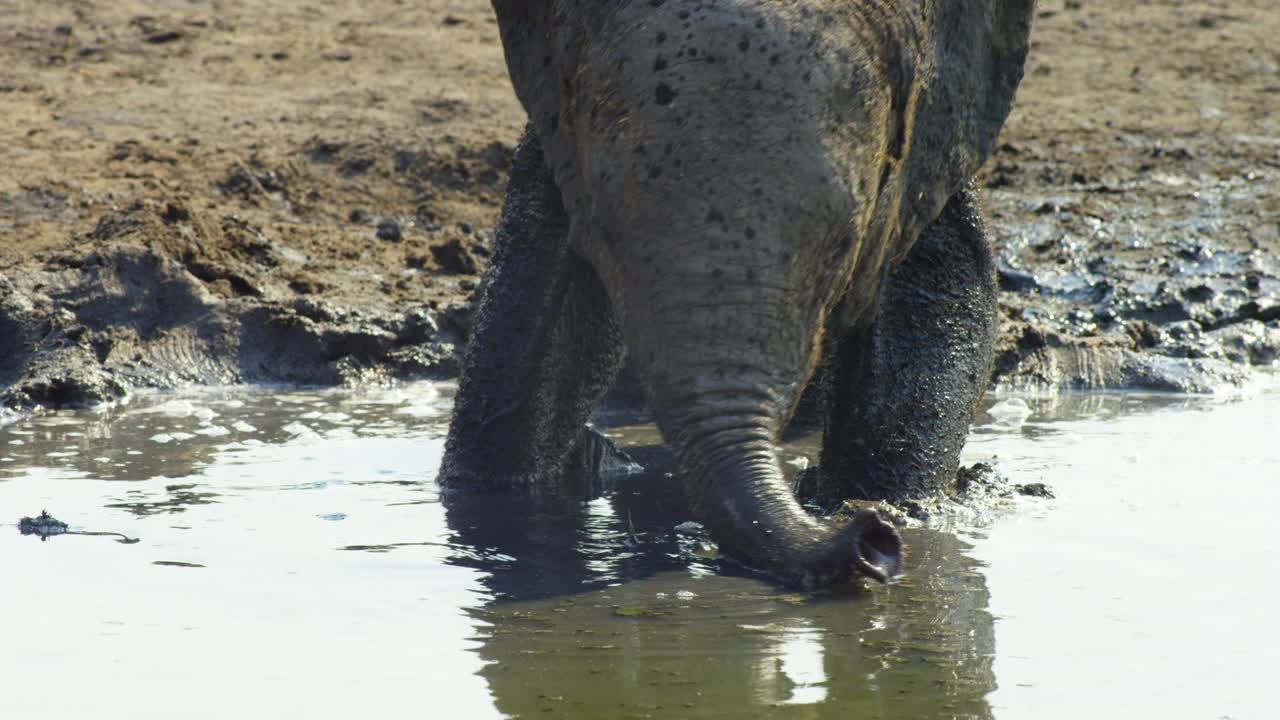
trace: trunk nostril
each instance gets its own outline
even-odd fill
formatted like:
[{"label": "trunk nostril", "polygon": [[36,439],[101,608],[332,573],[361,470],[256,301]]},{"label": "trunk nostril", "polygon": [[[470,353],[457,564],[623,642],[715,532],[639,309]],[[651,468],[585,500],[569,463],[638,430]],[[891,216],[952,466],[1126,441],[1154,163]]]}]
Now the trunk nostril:
[{"label": "trunk nostril", "polygon": [[864,572],[880,582],[886,582],[899,574],[901,570],[903,550],[902,540],[896,530],[873,512],[866,515],[861,515],[855,520],[854,527],[857,534],[856,544],[859,560],[865,565]]}]

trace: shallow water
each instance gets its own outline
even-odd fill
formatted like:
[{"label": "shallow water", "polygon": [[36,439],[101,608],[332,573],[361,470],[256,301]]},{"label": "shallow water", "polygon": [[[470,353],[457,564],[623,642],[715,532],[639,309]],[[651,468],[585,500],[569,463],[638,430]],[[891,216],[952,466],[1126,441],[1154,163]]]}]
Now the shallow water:
[{"label": "shallow water", "polygon": [[[450,389],[423,385],[389,391],[312,393],[240,390],[140,397],[125,407],[94,413],[57,413],[0,426],[0,557],[7,591],[0,595],[0,685],[6,717],[219,717],[494,717],[1221,718],[1274,717],[1270,679],[1280,660],[1271,518],[1280,494],[1280,394],[1237,401],[1116,395],[1000,399],[974,430],[967,459],[990,459],[1016,483],[1047,482],[1058,498],[1014,500],[1003,512],[946,530],[909,530],[906,576],[892,585],[816,595],[787,594],[714,558],[701,535],[673,530],[688,517],[651,430],[630,427],[621,433],[649,470],[623,479],[610,497],[584,502],[492,499],[445,508],[429,482],[440,457]],[[15,523],[45,508],[78,530],[120,535],[21,536]]]}]

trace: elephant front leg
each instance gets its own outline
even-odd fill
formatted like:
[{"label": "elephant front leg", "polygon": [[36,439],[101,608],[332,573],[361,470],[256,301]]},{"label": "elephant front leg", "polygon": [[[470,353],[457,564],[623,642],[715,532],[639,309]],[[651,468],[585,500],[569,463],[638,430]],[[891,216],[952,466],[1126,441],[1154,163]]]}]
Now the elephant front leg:
[{"label": "elephant front leg", "polygon": [[583,426],[593,408],[609,386],[623,359],[622,341],[607,298],[591,267],[570,251],[569,224],[561,199],[534,133],[527,133],[515,156],[491,262],[466,355],[439,480],[443,487],[536,490],[558,481],[566,467],[579,467],[572,454],[599,453],[599,439]]},{"label": "elephant front leg", "polygon": [[815,495],[824,502],[847,499],[890,500],[925,497],[952,489],[969,425],[991,378],[997,302],[997,288],[991,245],[984,226],[975,190],[970,186],[953,197],[941,215],[923,233],[908,256],[886,279],[873,322],[868,327],[850,328],[837,340],[826,395],[824,439]]}]

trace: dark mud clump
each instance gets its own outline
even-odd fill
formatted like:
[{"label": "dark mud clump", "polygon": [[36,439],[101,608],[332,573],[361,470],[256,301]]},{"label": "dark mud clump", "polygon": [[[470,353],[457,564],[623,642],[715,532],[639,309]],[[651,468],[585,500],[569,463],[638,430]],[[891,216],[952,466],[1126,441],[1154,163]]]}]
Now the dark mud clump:
[{"label": "dark mud clump", "polygon": [[832,516],[841,519],[863,510],[873,510],[897,527],[939,526],[954,523],[969,525],[981,524],[994,517],[1029,503],[1041,503],[1051,501],[1056,496],[1052,488],[1043,483],[1015,483],[990,463],[979,462],[958,468],[955,483],[944,493],[924,499],[908,499],[895,502],[855,500],[846,500],[833,510]]}]

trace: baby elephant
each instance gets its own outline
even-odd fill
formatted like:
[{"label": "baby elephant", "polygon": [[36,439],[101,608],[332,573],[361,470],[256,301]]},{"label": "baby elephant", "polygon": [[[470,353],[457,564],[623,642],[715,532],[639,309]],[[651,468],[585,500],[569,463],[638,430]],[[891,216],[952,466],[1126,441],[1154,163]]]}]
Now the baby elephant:
[{"label": "baby elephant", "polygon": [[1023,72],[1034,0],[493,0],[511,77],[531,122],[516,155],[439,477],[445,489],[484,488],[531,492],[550,487],[585,444],[584,423],[628,356],[646,384],[650,407],[677,464],[692,507],[726,554],[789,585],[812,589],[864,576],[884,581],[899,571],[901,544],[893,528],[868,511],[841,527],[811,517],[798,503],[779,466],[778,437],[807,385],[816,382],[825,426],[818,487],[824,497],[897,500],[937,493],[953,482],[968,425],[990,377],[996,303],[992,253],[970,180],[992,150]]}]

